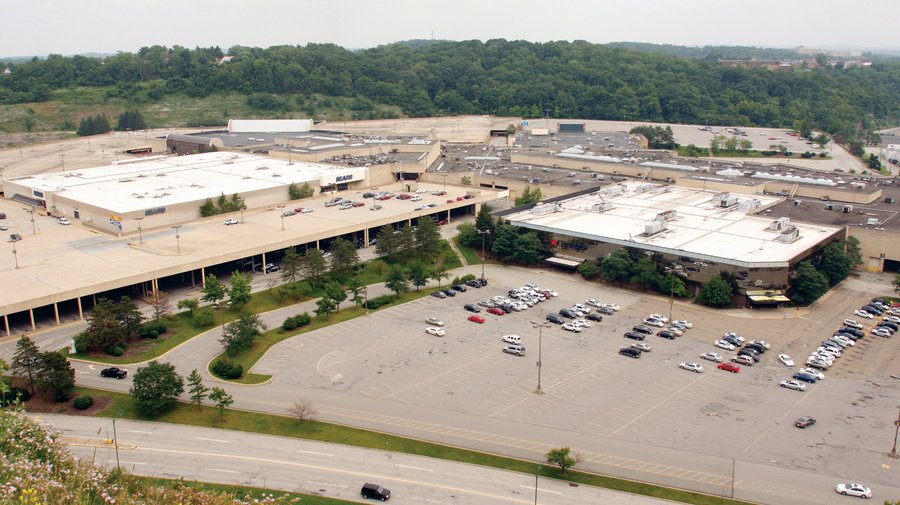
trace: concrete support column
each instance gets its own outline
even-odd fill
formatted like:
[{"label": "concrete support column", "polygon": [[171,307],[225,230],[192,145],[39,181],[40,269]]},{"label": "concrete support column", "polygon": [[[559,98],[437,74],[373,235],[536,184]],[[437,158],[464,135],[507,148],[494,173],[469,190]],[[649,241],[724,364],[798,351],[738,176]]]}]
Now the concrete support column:
[{"label": "concrete support column", "polygon": [[158,279],[154,278],[151,282],[151,291],[154,293],[158,293]]},{"label": "concrete support column", "polygon": [[36,331],[35,319],[34,316],[33,309],[29,309],[30,322],[31,324],[32,331]]},{"label": "concrete support column", "polygon": [[205,267],[201,267],[201,287],[205,288],[205,282],[206,276],[205,271]]},{"label": "concrete support column", "polygon": [[56,323],[58,326],[60,323],[58,307],[58,303],[54,302],[53,306]]},{"label": "concrete support column", "polygon": [[8,315],[4,314],[3,318],[4,320],[5,332],[7,337],[11,335],[8,318]]},{"label": "concrete support column", "polygon": [[266,272],[266,268],[265,267],[267,263],[266,262],[266,254],[264,251],[262,254],[262,270],[264,274],[264,275],[268,275],[268,272]]},{"label": "concrete support column", "polygon": [[76,298],[77,302],[77,305],[78,309],[79,319],[84,320],[83,310],[82,305],[81,298],[80,296]]},{"label": "concrete support column", "polygon": [[191,276],[192,284],[192,288],[194,288],[196,287],[195,278],[195,270],[192,269],[190,272]]},{"label": "concrete support column", "polygon": [[320,242],[317,238],[316,243],[316,249],[321,250],[320,247]]},{"label": "concrete support column", "polygon": [[369,247],[369,229],[367,228],[363,230],[363,233],[364,247]]}]

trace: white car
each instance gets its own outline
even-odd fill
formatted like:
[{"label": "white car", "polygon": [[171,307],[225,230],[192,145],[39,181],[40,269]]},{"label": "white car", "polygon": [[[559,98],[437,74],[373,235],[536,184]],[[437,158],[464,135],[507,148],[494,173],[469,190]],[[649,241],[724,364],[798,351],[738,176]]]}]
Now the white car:
[{"label": "white car", "polygon": [[585,303],[589,306],[597,308],[599,308],[604,305],[603,304],[595,299],[587,299]]},{"label": "white car", "polygon": [[559,293],[554,290],[553,290],[547,289],[549,290],[545,290],[553,297],[558,297],[559,295]]},{"label": "white car", "polygon": [[826,379],[824,373],[812,368],[806,367],[807,368],[802,368],[798,370],[798,371],[802,373],[806,373],[815,376],[818,380],[822,380]]},{"label": "white car", "polygon": [[868,319],[872,319],[875,317],[867,312],[858,309],[854,311],[854,315]]},{"label": "white car", "polygon": [[424,188],[420,188],[416,190],[416,193],[420,194],[429,192],[428,191],[428,190]]},{"label": "white car", "polygon": [[620,306],[616,304],[612,303],[607,303],[602,305],[604,307],[606,307],[614,311],[618,311],[620,310]]},{"label": "white car", "polygon": [[586,314],[590,313],[592,309],[589,307],[585,305],[581,304],[574,304],[572,308]]},{"label": "white car", "polygon": [[513,334],[509,335],[505,335],[500,339],[504,342],[517,345],[521,344],[521,337],[517,335],[511,335]]},{"label": "white car", "polygon": [[525,348],[519,345],[511,345],[503,348],[502,352],[519,356],[524,356],[525,352]]},{"label": "white car", "polygon": [[728,342],[723,340],[718,340],[713,343],[717,347],[725,350],[732,351],[735,349],[735,346]]},{"label": "white car", "polygon": [[789,355],[785,354],[779,354],[778,357],[779,361],[785,365],[790,367],[794,366],[794,362],[790,357]]},{"label": "white car", "polygon": [[859,322],[853,319],[845,319],[843,322],[844,325],[853,328],[857,329],[861,329],[864,327]]},{"label": "white car", "polygon": [[812,353],[806,363],[811,365],[811,361],[819,361],[823,362],[827,366],[832,366],[834,362],[832,355],[821,353]]},{"label": "white car", "polygon": [[226,219],[224,223],[226,225],[234,225],[239,224],[239,221],[238,220],[233,218],[228,218],[230,219]]},{"label": "white car", "polygon": [[668,322],[668,318],[660,314],[654,314],[649,314],[649,318],[659,320],[665,323]]},{"label": "white car", "polygon": [[630,347],[641,350],[643,352],[650,352],[652,347],[648,344],[642,342],[638,342],[633,344]]},{"label": "white car", "polygon": [[416,202],[417,201],[421,201],[422,199],[422,197],[418,195],[415,195],[410,198],[410,201]]},{"label": "white car", "polygon": [[892,333],[888,330],[884,328],[876,328],[872,330],[871,331],[872,334],[884,337],[890,337]]},{"label": "white car", "polygon": [[562,324],[562,329],[569,331],[575,332],[577,333],[582,331],[582,327],[575,325],[571,323],[567,323],[563,325]]},{"label": "white car", "polygon": [[686,320],[677,320],[672,323],[674,324],[678,324],[685,327],[689,329],[693,327],[693,325],[690,321]]},{"label": "white car", "polygon": [[584,319],[576,319],[570,322],[572,323],[572,324],[583,327],[583,328],[592,326],[590,322]]},{"label": "white car", "polygon": [[841,483],[836,485],[835,490],[838,494],[866,498],[871,498],[872,494],[871,489],[861,484],[855,483]]},{"label": "white car", "polygon": [[425,321],[428,325],[442,327],[440,326],[444,326],[444,322],[439,319],[435,317],[430,317],[426,319],[425,320]]},{"label": "white car", "polygon": [[440,337],[443,337],[445,334],[445,330],[439,327],[433,326],[431,327],[427,327],[425,330],[428,334]]},{"label": "white car", "polygon": [[829,346],[821,346],[816,349],[816,353],[830,355],[836,358],[841,357],[842,353],[839,349]]},{"label": "white car", "polygon": [[855,341],[847,337],[841,336],[843,335],[836,335],[830,338],[840,343],[842,343],[846,345],[851,347],[856,345]]},{"label": "white car", "polygon": [[720,363],[724,360],[723,356],[717,353],[711,352],[707,352],[700,355],[700,358],[715,362]]},{"label": "white car", "polygon": [[806,385],[796,380],[789,380],[787,381],[781,381],[780,386],[788,389],[792,389],[798,391],[806,391]]},{"label": "white car", "polygon": [[763,340],[754,340],[749,343],[762,345],[766,350],[767,350],[771,348],[771,346],[767,341]]},{"label": "white car", "polygon": [[898,324],[900,324],[900,317],[894,316],[885,316],[881,319],[884,321],[892,322]]},{"label": "white car", "polygon": [[61,225],[69,225],[72,223],[65,217],[61,217],[59,218],[58,219],[58,223]]},{"label": "white car", "polygon": [[679,368],[683,369],[697,373],[701,373],[703,371],[703,367],[699,363],[693,362],[684,362],[679,364]]},{"label": "white car", "polygon": [[808,367],[812,367],[817,368],[821,370],[825,370],[830,366],[824,361],[814,357],[810,357],[806,363]]},{"label": "white car", "polygon": [[314,209],[313,208],[305,207],[300,207],[302,208],[294,209],[301,213],[310,213],[314,212]]},{"label": "white car", "polygon": [[645,324],[656,327],[661,328],[665,326],[664,322],[658,319],[652,318],[648,318],[643,321],[644,325]]},{"label": "white car", "polygon": [[670,331],[678,336],[683,336],[683,330],[674,326],[669,326],[666,331]]}]

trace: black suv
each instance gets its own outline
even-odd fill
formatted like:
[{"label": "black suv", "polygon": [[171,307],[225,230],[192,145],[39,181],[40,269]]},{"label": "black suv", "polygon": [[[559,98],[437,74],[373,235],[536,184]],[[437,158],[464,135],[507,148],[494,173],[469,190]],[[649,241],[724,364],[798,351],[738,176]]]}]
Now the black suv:
[{"label": "black suv", "polygon": [[459,292],[465,292],[468,290],[467,289],[464,285],[458,284],[457,285],[453,285],[451,289],[452,289]]},{"label": "black suv", "polygon": [[629,348],[620,348],[619,354],[634,358],[639,358],[643,352],[637,349],[628,347]]},{"label": "black suv", "polygon": [[546,316],[546,320],[555,324],[564,324],[564,320],[557,314],[551,313]]},{"label": "black suv", "polygon": [[464,305],[465,310],[469,311],[470,312],[477,313],[481,311],[481,309],[477,306],[473,304],[468,304]]},{"label": "black suv", "polygon": [[127,371],[125,370],[114,367],[110,368],[106,368],[101,371],[101,377],[107,377],[119,379],[124,379],[127,375]]},{"label": "black suv", "polygon": [[378,499],[382,501],[386,501],[390,498],[391,494],[390,490],[386,489],[381,486],[376,484],[366,483],[361,490],[362,497],[368,499]]},{"label": "black suv", "polygon": [[765,347],[760,344],[750,343],[749,343],[744,346],[745,349],[751,349],[756,350],[759,354],[763,354],[766,350]]},{"label": "black suv", "polygon": [[670,331],[666,330],[662,330],[657,333],[658,336],[672,340],[676,339],[676,334]]},{"label": "black suv", "polygon": [[653,330],[649,327],[644,325],[637,325],[633,327],[634,331],[645,334],[652,334]]},{"label": "black suv", "polygon": [[559,311],[560,315],[567,318],[572,319],[576,318],[576,316],[575,312],[570,309],[564,308]]},{"label": "black suv", "polygon": [[642,341],[646,338],[643,334],[634,332],[627,332],[623,335],[627,338]]},{"label": "black suv", "polygon": [[586,315],[585,318],[589,320],[597,322],[601,322],[603,320],[602,316],[594,312],[593,312]]}]

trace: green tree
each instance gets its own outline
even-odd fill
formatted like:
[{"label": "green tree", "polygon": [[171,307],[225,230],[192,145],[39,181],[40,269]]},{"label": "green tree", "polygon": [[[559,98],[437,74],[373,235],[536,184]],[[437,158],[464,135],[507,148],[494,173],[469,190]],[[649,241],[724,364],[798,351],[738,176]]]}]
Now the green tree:
[{"label": "green tree", "polygon": [[445,259],[443,258],[438,258],[435,262],[429,274],[429,278],[438,282],[439,288],[441,285],[442,279],[446,279],[450,277],[450,275],[446,268]]},{"label": "green tree", "polygon": [[162,318],[170,317],[171,309],[171,303],[167,293],[161,290],[157,290],[150,292],[150,304],[153,309],[154,321],[158,322]]},{"label": "green tree", "polygon": [[182,377],[177,374],[173,365],[168,363],[163,364],[154,360],[137,370],[134,375],[133,382],[130,392],[134,399],[136,407],[144,414],[153,417],[157,416],[173,408],[176,404],[178,396],[184,392],[184,383]]},{"label": "green tree", "polygon": [[201,205],[200,209],[200,213],[201,217],[207,217],[215,215],[219,213],[214,203],[211,198],[207,198],[205,202]]},{"label": "green tree", "polygon": [[416,246],[422,255],[430,255],[437,251],[438,245],[441,239],[440,233],[436,224],[433,218],[429,216],[424,216],[419,218],[417,227],[414,233]]},{"label": "green tree", "polygon": [[577,464],[577,459],[572,455],[569,447],[560,447],[549,451],[545,456],[548,463],[555,464],[559,466],[561,473],[564,473],[570,468]]},{"label": "green tree", "polygon": [[302,258],[302,272],[304,279],[308,281],[311,285],[315,286],[319,285],[322,276],[327,268],[327,263],[324,254],[321,250],[313,248],[306,251]]},{"label": "green tree", "polygon": [[133,131],[146,129],[146,124],[142,115],[137,110],[129,110],[131,111],[126,111],[120,114],[118,118],[117,130],[124,131]]},{"label": "green tree", "polygon": [[218,387],[213,387],[209,395],[209,399],[214,402],[219,414],[222,419],[224,419],[228,407],[234,403],[233,397],[223,389]]},{"label": "green tree", "polygon": [[213,311],[210,307],[204,307],[197,310],[193,317],[193,324],[198,328],[204,328],[212,326],[215,322],[215,315]]},{"label": "green tree", "polygon": [[182,299],[177,302],[177,308],[182,309],[187,309],[189,312],[189,316],[194,317],[194,311],[199,308],[199,301],[194,298],[185,298],[187,299]]},{"label": "green tree", "polygon": [[828,289],[828,277],[824,274],[816,270],[814,266],[808,261],[803,261],[798,264],[792,276],[793,284],[793,293],[791,297],[794,302],[801,304],[806,304],[811,303],[821,297]]},{"label": "green tree", "polygon": [[301,256],[297,254],[293,247],[287,247],[284,251],[281,267],[281,277],[283,281],[292,283],[297,281],[300,277],[302,269],[302,260]]},{"label": "green tree", "polygon": [[202,378],[197,369],[193,369],[187,378],[189,388],[188,391],[192,402],[197,404],[198,410],[201,409],[203,400],[208,396],[209,388],[202,383]]},{"label": "green tree", "polygon": [[475,225],[475,229],[482,232],[489,231],[489,234],[484,237],[486,241],[485,248],[490,249],[495,235],[496,224],[491,215],[491,207],[487,204],[483,204],[476,215]]},{"label": "green tree", "polygon": [[882,165],[880,160],[876,154],[870,154],[866,159],[866,163],[869,168],[875,170],[881,170]]},{"label": "green tree", "polygon": [[579,273],[583,278],[588,280],[592,280],[596,278],[600,275],[601,271],[600,266],[594,261],[584,261],[578,265],[577,269]]},{"label": "green tree", "polygon": [[144,320],[143,316],[132,299],[127,296],[122,296],[117,304],[115,304],[115,314],[121,326],[125,339],[133,339],[138,337]]},{"label": "green tree", "polygon": [[315,311],[318,316],[327,318],[330,314],[336,310],[336,305],[333,299],[327,296],[321,296],[316,302],[316,309]]},{"label": "green tree", "polygon": [[85,344],[87,349],[106,349],[124,344],[126,336],[120,320],[116,311],[116,304],[105,298],[100,298],[97,302],[88,318],[88,323],[87,328],[84,333],[85,337]]},{"label": "green tree", "polygon": [[393,265],[388,272],[384,286],[394,292],[396,297],[409,290],[407,277],[402,267],[398,265]]},{"label": "green tree", "polygon": [[462,244],[471,247],[480,247],[481,243],[481,238],[477,232],[474,224],[470,223],[464,223],[457,226],[458,236],[457,234],[457,240]]},{"label": "green tree", "polygon": [[408,265],[407,272],[408,278],[417,291],[428,283],[429,273],[425,265],[420,261],[414,261]]},{"label": "green tree", "polygon": [[75,372],[66,358],[59,352],[52,351],[46,352],[40,354],[40,365],[35,380],[37,390],[46,393],[51,397],[57,400],[64,400],[68,398],[75,384]]},{"label": "green tree", "polygon": [[835,241],[824,248],[819,266],[819,271],[828,277],[830,285],[833,286],[844,280],[849,274],[852,266],[850,258],[844,253],[844,244]]},{"label": "green tree", "polygon": [[515,198],[515,205],[518,206],[539,202],[543,199],[542,194],[540,187],[536,187],[533,191],[530,186],[526,185],[520,197]]},{"label": "green tree", "polygon": [[702,304],[715,307],[723,307],[731,305],[731,296],[734,294],[731,287],[719,274],[709,280],[703,285],[701,293],[697,300]]},{"label": "green tree", "polygon": [[824,133],[820,133],[817,137],[816,135],[814,142],[820,146],[822,148],[823,148],[830,142],[830,138],[825,134]]},{"label": "green tree", "polygon": [[657,271],[657,266],[655,261],[650,257],[645,256],[633,264],[632,271],[632,275],[630,279],[630,283],[642,289],[656,288],[662,282],[662,277]]},{"label": "green tree", "polygon": [[862,253],[859,240],[855,237],[850,236],[844,242],[843,240],[845,254],[849,259],[853,267],[858,266],[863,264]]},{"label": "green tree", "polygon": [[216,276],[212,274],[208,274],[205,281],[204,285],[201,290],[202,295],[201,300],[212,303],[214,305],[218,305],[219,301],[225,298],[226,294],[224,285],[220,282]]},{"label": "green tree", "polygon": [[87,136],[107,133],[111,130],[108,119],[102,115],[96,115],[87,117],[81,119],[77,132],[78,136]]},{"label": "green tree", "polygon": [[30,394],[35,395],[35,383],[36,377],[42,368],[42,361],[41,352],[32,340],[27,336],[22,336],[18,341],[16,345],[16,350],[13,356],[10,370],[14,376],[27,380],[29,385]]},{"label": "green tree", "polygon": [[351,301],[356,307],[360,307],[365,301],[365,295],[364,297],[365,290],[363,285],[358,277],[355,275],[349,279],[347,286],[347,293]]},{"label": "green tree", "polygon": [[308,198],[314,195],[314,191],[307,181],[301,186],[296,185],[298,184],[292,183],[288,185],[289,199],[294,200]]},{"label": "green tree", "polygon": [[325,296],[334,302],[335,309],[338,313],[340,310],[340,304],[347,299],[347,293],[338,281],[332,281],[325,285]]},{"label": "green tree", "polygon": [[411,225],[407,223],[400,229],[398,252],[409,255],[414,254],[416,246],[415,235]]},{"label": "green tree", "polygon": [[228,292],[229,304],[237,309],[241,309],[251,301],[251,285],[248,277],[238,271],[234,271],[230,279]]},{"label": "green tree", "polygon": [[615,282],[624,282],[630,279],[633,264],[633,260],[625,249],[617,249],[604,259],[601,264],[601,272],[604,279]]},{"label": "green tree", "polygon": [[544,259],[543,249],[543,245],[537,234],[532,231],[528,231],[519,235],[518,239],[515,243],[514,252],[512,260],[518,263],[526,265],[532,265],[540,263]]},{"label": "green tree", "polygon": [[233,356],[252,347],[256,337],[262,334],[267,328],[258,315],[251,312],[243,312],[239,318],[226,325],[223,331],[223,335],[219,340],[223,347],[226,353]]},{"label": "green tree", "polygon": [[378,230],[376,237],[376,253],[382,257],[388,257],[397,253],[400,249],[400,237],[394,233],[394,229],[389,225],[384,225]]},{"label": "green tree", "polygon": [[333,241],[331,248],[332,255],[331,262],[331,271],[337,278],[343,278],[357,266],[359,262],[359,258],[356,247],[349,241],[339,237]]}]

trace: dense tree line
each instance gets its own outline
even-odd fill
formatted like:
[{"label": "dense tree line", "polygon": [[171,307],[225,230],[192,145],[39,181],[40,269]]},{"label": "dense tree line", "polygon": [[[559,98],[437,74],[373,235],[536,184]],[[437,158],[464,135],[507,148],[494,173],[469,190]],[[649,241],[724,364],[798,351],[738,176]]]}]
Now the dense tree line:
[{"label": "dense tree line", "polygon": [[221,92],[240,92],[252,97],[247,103],[259,108],[292,108],[292,101],[277,95],[310,94],[351,98],[354,110],[372,109],[373,104],[398,105],[410,116],[482,113],[530,117],[583,118],[780,127],[793,127],[796,121],[806,121],[812,127],[856,139],[862,130],[897,122],[900,114],[900,63],[891,60],[864,68],[830,68],[785,72],[727,67],[706,59],[685,58],[593,44],[581,41],[536,43],[498,39],[489,41],[439,42],[415,45],[400,43],[353,52],[331,44],[261,48],[237,46],[230,48],[231,62],[218,63],[224,52],[220,48],[146,47],[135,53],[120,53],[103,59],[54,55],[11,66],[9,75],[0,75],[0,104],[47,101],[57,89],[106,86],[108,96],[148,103],[176,93],[199,97]]}]

